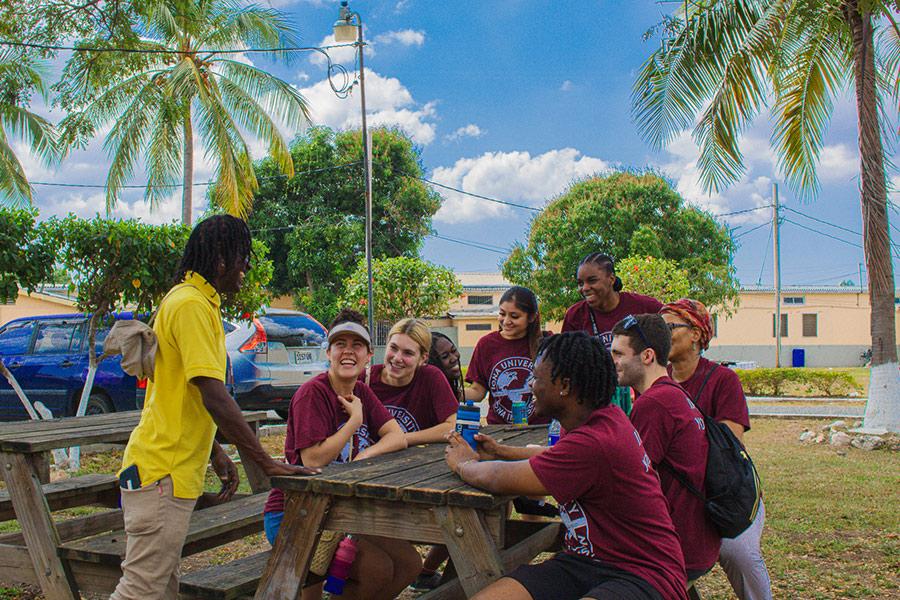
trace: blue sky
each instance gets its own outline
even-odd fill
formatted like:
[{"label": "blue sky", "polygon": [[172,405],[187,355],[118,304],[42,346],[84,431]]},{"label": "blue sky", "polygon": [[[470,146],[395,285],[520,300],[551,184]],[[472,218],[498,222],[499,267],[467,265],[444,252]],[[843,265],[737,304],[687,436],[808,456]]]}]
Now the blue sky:
[{"label": "blue sky", "polygon": [[[771,128],[766,114],[751,126],[744,137],[747,174],[740,182],[713,197],[703,193],[696,178],[696,150],[687,131],[659,153],[643,142],[631,117],[630,90],[638,69],[658,41],[642,42],[641,35],[676,5],[645,0],[577,0],[565,3],[536,1],[440,2],[417,0],[355,1],[350,6],[361,14],[370,46],[365,58],[369,123],[400,125],[419,144],[427,178],[465,191],[536,207],[564,191],[573,179],[618,166],[652,166],[666,173],[688,201],[720,214],[770,204],[772,181],[782,181],[768,143]],[[784,215],[796,223],[845,240],[841,242],[786,222],[782,229],[782,280],[789,284],[835,284],[846,278],[858,283],[857,264],[863,262],[860,233],[855,109],[850,92],[836,103],[820,166],[821,192],[815,200],[803,204],[783,182],[779,191],[784,206],[847,229],[843,231],[789,211]],[[432,224],[439,235],[504,248],[525,239],[531,213],[444,191],[445,202]],[[251,59],[299,87],[311,104],[315,123],[340,128],[359,126],[359,101],[356,95],[341,101],[329,89],[320,57],[305,55],[289,65],[273,64],[255,54]],[[772,283],[772,252],[768,225],[749,231],[772,217],[767,209],[725,219],[741,235],[735,263],[742,284]],[[319,0],[270,0],[291,17],[307,45],[329,44],[339,2]],[[30,177],[37,181],[103,183],[107,174],[100,140],[55,170],[42,167],[26,156],[24,161]],[[495,271],[503,255],[429,237],[421,252],[426,259],[460,270]],[[102,191],[41,186],[35,189],[35,200],[43,215],[73,212],[87,217],[103,209]],[[161,223],[180,216],[179,193],[150,214],[140,191],[127,192],[115,213]],[[213,168],[200,161],[195,181],[208,180]],[[335,50],[333,57],[353,69],[353,60],[346,50]],[[900,187],[900,176],[892,172],[893,188]],[[197,215],[202,211],[202,194],[197,194]]]}]

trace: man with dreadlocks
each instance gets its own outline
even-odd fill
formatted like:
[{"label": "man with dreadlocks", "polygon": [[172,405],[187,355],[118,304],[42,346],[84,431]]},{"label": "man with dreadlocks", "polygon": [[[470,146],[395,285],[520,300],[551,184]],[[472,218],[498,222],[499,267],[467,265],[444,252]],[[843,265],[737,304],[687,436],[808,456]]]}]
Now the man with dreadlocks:
[{"label": "man with dreadlocks", "polygon": [[503,445],[485,435],[476,435],[480,451],[476,454],[458,434],[450,434],[446,457],[448,465],[465,482],[495,494],[538,496],[550,495],[558,502],[562,521],[566,528],[563,552],[540,564],[522,566],[478,593],[474,600],[561,600],[585,598],[639,600],[686,600],[686,579],[681,549],[655,472],[637,434],[624,412],[609,403],[617,383],[614,363],[601,340],[578,331],[545,338],[538,351],[531,386],[537,415],[559,420],[565,430],[559,441],[551,448],[520,448]]},{"label": "man with dreadlocks", "polygon": [[111,598],[117,600],[177,599],[180,555],[194,506],[202,492],[207,464],[210,460],[223,485],[218,499],[228,501],[238,486],[237,468],[214,439],[217,428],[269,475],[311,474],[316,470],[277,462],[269,456],[243,418],[241,411],[224,386],[226,354],[220,308],[220,294],[238,292],[248,269],[251,252],[251,235],[244,221],[228,215],[217,215],[200,222],[190,234],[174,286],[160,304],[153,327],[158,340],[154,375],[149,383],[140,422],[129,438],[119,475],[126,536],[126,555],[122,567],[123,574]]}]

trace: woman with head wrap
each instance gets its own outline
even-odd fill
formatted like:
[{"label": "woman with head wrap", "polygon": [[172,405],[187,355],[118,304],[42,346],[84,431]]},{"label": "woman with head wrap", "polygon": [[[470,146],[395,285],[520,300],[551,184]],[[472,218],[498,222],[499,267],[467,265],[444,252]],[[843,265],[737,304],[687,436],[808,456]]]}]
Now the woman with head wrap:
[{"label": "woman with head wrap", "polygon": [[[689,299],[681,299],[663,306],[660,311],[672,334],[669,371],[672,378],[682,386],[705,414],[716,421],[726,424],[743,443],[743,433],[750,429],[748,407],[739,378],[733,371],[703,357],[702,352],[707,349],[714,332],[711,317],[703,303]],[[761,503],[756,520],[744,533],[733,539],[723,538],[719,560],[737,596],[742,600],[771,599],[771,586],[767,568],[760,549],[760,540],[766,511]]]}]

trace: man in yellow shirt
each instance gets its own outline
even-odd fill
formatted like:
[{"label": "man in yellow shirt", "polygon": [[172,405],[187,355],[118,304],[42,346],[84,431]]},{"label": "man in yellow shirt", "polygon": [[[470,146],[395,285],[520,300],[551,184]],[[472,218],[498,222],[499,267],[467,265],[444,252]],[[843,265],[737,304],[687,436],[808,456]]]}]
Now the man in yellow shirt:
[{"label": "man in yellow shirt", "polygon": [[223,482],[220,500],[229,500],[238,486],[237,468],[214,439],[217,428],[270,476],[312,474],[315,470],[274,461],[262,447],[224,386],[227,359],[220,309],[220,293],[238,292],[248,269],[251,250],[251,237],[245,221],[226,215],[217,215],[200,222],[190,234],[174,286],[160,305],[153,328],[159,340],[153,379],[148,387],[140,422],[132,433],[123,456],[123,467],[119,474],[126,535],[126,556],[122,565],[123,575],[110,599],[119,600],[177,599],[180,557],[194,505],[202,493],[206,467],[211,458],[213,468]]}]

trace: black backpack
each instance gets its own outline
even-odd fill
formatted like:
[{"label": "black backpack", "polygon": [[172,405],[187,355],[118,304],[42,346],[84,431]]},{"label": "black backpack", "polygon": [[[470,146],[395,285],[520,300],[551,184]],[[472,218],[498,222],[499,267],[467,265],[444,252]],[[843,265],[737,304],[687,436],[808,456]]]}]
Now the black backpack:
[{"label": "black backpack", "polygon": [[659,465],[665,468],[688,490],[703,501],[707,515],[722,538],[734,538],[746,530],[755,519],[760,505],[761,489],[759,477],[752,460],[746,450],[728,426],[714,420],[704,413],[697,403],[706,384],[718,365],[716,364],[706,376],[693,402],[703,417],[709,446],[705,477],[705,491],[700,491],[692,485],[684,474],[665,461]]}]

